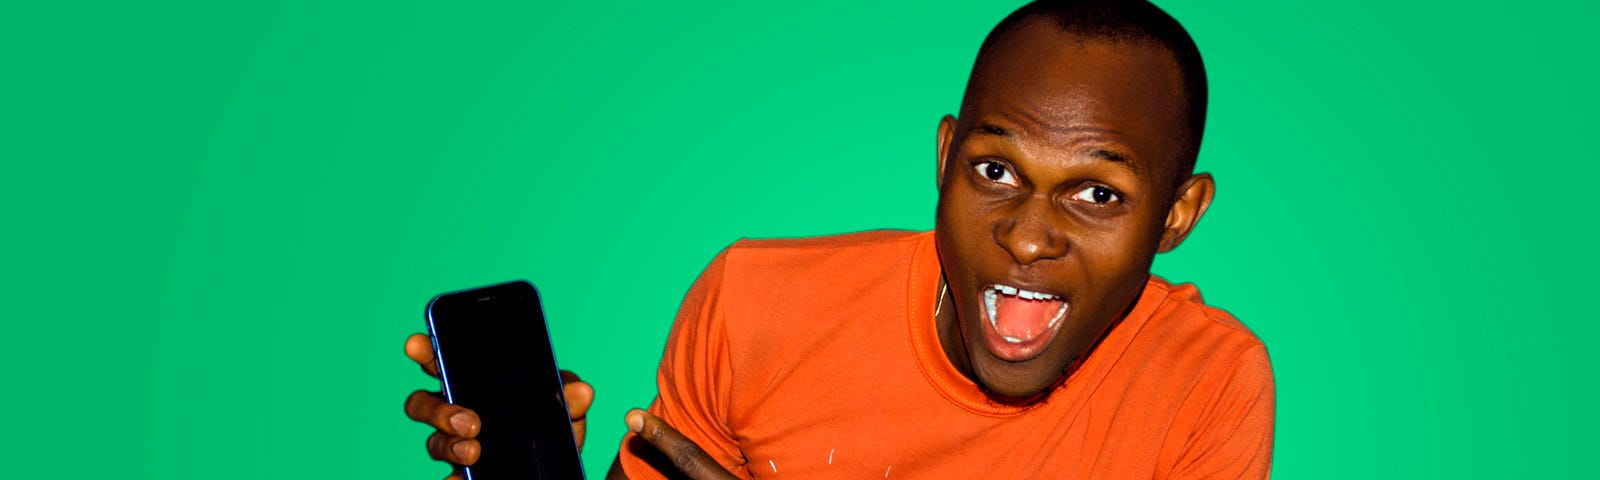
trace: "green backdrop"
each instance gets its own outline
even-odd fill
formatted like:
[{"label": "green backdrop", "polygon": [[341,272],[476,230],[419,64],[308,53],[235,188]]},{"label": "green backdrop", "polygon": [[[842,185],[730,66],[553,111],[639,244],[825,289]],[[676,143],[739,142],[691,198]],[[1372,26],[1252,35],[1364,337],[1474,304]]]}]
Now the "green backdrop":
[{"label": "green backdrop", "polygon": [[[655,365],[676,303],[712,254],[739,237],[803,236],[878,228],[929,229],[934,201],[934,130],[938,116],[956,109],[973,55],[985,32],[1016,4],[937,1],[884,4],[824,0],[808,2],[638,2],[631,5],[521,2],[12,2],[0,7],[0,200],[3,215],[5,362],[3,476],[73,478],[439,478],[448,470],[423,454],[427,428],[404,419],[401,402],[411,389],[437,387],[401,354],[402,339],[423,328],[422,307],[437,292],[519,278],[542,287],[562,366],[580,371],[599,391],[585,463],[597,477],[616,451],[624,409],[651,401]],[[1600,171],[1592,2],[1507,6],[1502,3],[1161,1],[1191,29],[1206,56],[1213,86],[1210,122],[1199,167],[1217,175],[1220,196],[1189,243],[1157,261],[1158,274],[1201,285],[1209,301],[1238,315],[1268,342],[1278,380],[1278,478],[1558,478],[1590,475],[1600,333],[1585,282],[1596,273],[1591,185]]]}]

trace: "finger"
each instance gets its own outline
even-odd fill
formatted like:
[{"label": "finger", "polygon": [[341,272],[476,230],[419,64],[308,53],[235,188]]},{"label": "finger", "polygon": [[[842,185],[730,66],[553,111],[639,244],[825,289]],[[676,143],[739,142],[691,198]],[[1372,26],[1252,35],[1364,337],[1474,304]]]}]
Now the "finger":
[{"label": "finger", "polygon": [[441,431],[451,435],[467,438],[475,437],[481,428],[480,418],[472,410],[456,405],[450,404],[433,392],[417,389],[406,399],[405,408],[407,416],[416,421],[426,423]]},{"label": "finger", "polygon": [[668,457],[679,470],[690,478],[698,480],[723,480],[736,478],[726,470],[699,446],[662,420],[644,410],[634,409],[627,412],[626,421],[629,429],[648,442]]},{"label": "finger", "polygon": [[588,383],[581,382],[569,383],[564,386],[564,395],[569,413],[570,418],[575,421],[584,419],[593,402],[595,397],[595,393],[593,389]]},{"label": "finger", "polygon": [[481,452],[481,446],[476,439],[456,437],[440,431],[434,433],[427,438],[427,449],[431,457],[438,460],[460,465],[469,466],[477,460]]},{"label": "finger", "polygon": [[438,377],[437,367],[434,357],[433,345],[429,336],[421,333],[416,333],[407,338],[405,345],[405,352],[408,357],[419,364],[425,373],[431,376]]},{"label": "finger", "polygon": [[586,414],[592,405],[595,393],[592,387],[585,382],[577,381],[572,383],[567,383],[564,388],[564,394],[575,439],[580,451],[583,447],[586,434]]},{"label": "finger", "polygon": [[564,396],[572,425],[574,435],[578,448],[582,449],[585,441],[586,431],[586,415],[593,402],[595,394],[593,388],[573,372],[566,370],[560,370],[559,373],[564,384]]},{"label": "finger", "polygon": [[462,474],[458,473],[461,469],[456,469],[453,473],[445,478],[445,480],[465,480]]}]

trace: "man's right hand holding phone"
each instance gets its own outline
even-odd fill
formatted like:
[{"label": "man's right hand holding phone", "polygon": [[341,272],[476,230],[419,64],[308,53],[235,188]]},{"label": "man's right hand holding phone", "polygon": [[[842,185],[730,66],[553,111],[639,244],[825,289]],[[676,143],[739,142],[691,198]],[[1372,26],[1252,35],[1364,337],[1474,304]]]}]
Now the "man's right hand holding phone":
[{"label": "man's right hand holding phone", "polygon": [[[405,401],[405,413],[413,420],[433,426],[436,430],[427,440],[426,447],[431,457],[458,466],[445,480],[463,480],[460,466],[470,466],[476,462],[481,452],[481,447],[475,437],[481,429],[481,419],[472,410],[446,402],[439,392],[416,390]],[[670,425],[645,411],[636,409],[626,415],[625,422],[628,428],[662,452],[671,464],[688,478],[696,480],[716,480],[737,478],[723,468],[704,451]],[[570,371],[561,370],[564,383],[564,393],[577,445],[583,447],[586,430],[586,414],[593,402],[595,393],[592,387]],[[418,333],[409,337],[405,344],[406,355],[418,364],[424,372],[435,378],[439,376],[432,343],[426,334]],[[618,463],[614,463],[606,479],[626,479]]]},{"label": "man's right hand holding phone", "polygon": [[[433,426],[436,430],[427,440],[427,449],[432,458],[462,466],[469,466],[476,462],[481,452],[481,447],[475,438],[481,429],[481,422],[477,414],[470,409],[448,403],[439,392],[417,390],[409,395],[405,402],[405,412],[411,419]],[[594,399],[594,389],[570,371],[560,371],[564,384],[564,393],[578,447],[582,449],[586,430],[586,414]],[[420,366],[425,373],[436,378],[438,373],[432,344],[427,334],[418,333],[409,337],[405,344],[406,355]],[[458,480],[462,478],[459,467],[446,480]]]}]

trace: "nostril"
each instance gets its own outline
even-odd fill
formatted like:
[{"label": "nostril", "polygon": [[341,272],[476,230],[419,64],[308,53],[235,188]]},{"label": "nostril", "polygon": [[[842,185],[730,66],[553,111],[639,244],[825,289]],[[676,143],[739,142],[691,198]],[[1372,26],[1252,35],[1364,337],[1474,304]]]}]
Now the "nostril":
[{"label": "nostril", "polygon": [[997,225],[994,237],[995,242],[1020,265],[1028,265],[1038,261],[1064,257],[1067,249],[1064,241],[1044,224],[1035,226],[1017,222],[1011,222],[1007,229]]}]

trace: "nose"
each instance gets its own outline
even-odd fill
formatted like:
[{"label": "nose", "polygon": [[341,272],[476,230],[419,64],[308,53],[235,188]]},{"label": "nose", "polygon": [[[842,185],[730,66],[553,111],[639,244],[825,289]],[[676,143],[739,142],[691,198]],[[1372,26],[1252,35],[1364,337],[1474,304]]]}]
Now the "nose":
[{"label": "nose", "polygon": [[1009,253],[1019,265],[1029,265],[1042,260],[1063,258],[1068,253],[1068,243],[1054,209],[1052,202],[1041,199],[1031,199],[1016,208],[1013,217],[996,225],[993,234],[996,243]]}]

